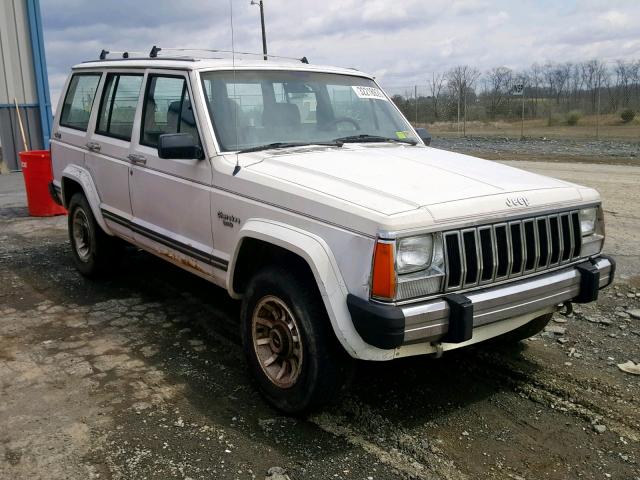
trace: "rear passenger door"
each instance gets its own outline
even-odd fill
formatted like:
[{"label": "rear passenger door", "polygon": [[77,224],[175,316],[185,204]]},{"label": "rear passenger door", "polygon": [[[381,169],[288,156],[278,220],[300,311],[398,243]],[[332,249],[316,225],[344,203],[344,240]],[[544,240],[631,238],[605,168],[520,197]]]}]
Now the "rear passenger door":
[{"label": "rear passenger door", "polygon": [[131,235],[128,225],[132,216],[131,202],[129,196],[129,172],[131,148],[131,139],[136,111],[140,97],[143,78],[143,72],[129,71],[109,72],[105,75],[99,107],[95,121],[95,128],[87,143],[86,166],[92,173],[100,198],[104,219],[113,230],[125,236]]},{"label": "rear passenger door", "polygon": [[95,96],[98,88],[102,72],[83,72],[73,74],[68,82],[64,99],[57,120],[51,140],[51,153],[53,161],[54,178],[59,179],[64,169],[68,164],[79,165],[84,165],[85,156],[88,133],[87,133]]},{"label": "rear passenger door", "polygon": [[133,215],[133,228],[137,243],[153,250],[172,261],[188,267],[195,271],[210,275],[217,264],[213,256],[213,242],[211,225],[210,196],[212,170],[209,158],[180,159],[159,159],[157,148],[159,136],[166,133],[189,133],[202,146],[201,138],[192,100],[193,96],[187,73],[150,71],[147,75],[139,127],[134,138],[134,148],[131,159],[130,193]]}]

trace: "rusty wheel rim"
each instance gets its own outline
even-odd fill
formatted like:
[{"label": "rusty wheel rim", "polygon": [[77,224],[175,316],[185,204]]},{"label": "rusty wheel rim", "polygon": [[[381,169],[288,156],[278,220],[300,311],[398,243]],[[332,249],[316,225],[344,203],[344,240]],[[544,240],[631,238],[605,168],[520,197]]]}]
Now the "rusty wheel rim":
[{"label": "rusty wheel rim", "polygon": [[91,251],[89,222],[85,213],[81,208],[75,210],[73,217],[73,233],[74,247],[77,254],[81,261],[86,262],[89,260]]},{"label": "rusty wheel rim", "polygon": [[283,301],[275,296],[265,296],[259,301],[254,309],[252,317],[252,337],[254,349],[257,359],[265,375],[272,383],[281,388],[290,388],[295,384],[299,376],[303,360],[303,347],[301,341],[300,332],[295,318],[291,311]]}]

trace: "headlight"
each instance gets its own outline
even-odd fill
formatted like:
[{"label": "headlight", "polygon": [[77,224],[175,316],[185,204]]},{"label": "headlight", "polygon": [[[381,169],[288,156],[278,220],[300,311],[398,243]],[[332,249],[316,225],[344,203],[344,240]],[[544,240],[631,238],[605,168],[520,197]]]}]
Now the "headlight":
[{"label": "headlight", "polygon": [[378,240],[374,252],[372,277],[371,282],[371,294],[373,298],[384,300],[404,300],[441,292],[444,276],[444,258],[442,233],[425,235],[403,238],[396,241],[390,240]]},{"label": "headlight", "polygon": [[602,210],[600,206],[596,207],[585,208],[580,210],[580,224],[582,239],[581,256],[592,256],[601,252],[603,247],[605,235],[605,229]]},{"label": "headlight", "polygon": [[404,238],[398,241],[396,260],[398,274],[403,274],[410,273],[426,269],[430,266],[432,260],[434,243],[431,235],[424,236]]},{"label": "headlight", "polygon": [[581,233],[583,237],[595,233],[597,217],[597,209],[594,207],[590,208],[580,209],[580,221]]},{"label": "headlight", "polygon": [[444,262],[443,241],[441,233],[398,239],[396,251],[396,267],[398,276],[397,283],[397,299],[402,300],[437,293],[441,291],[444,274]]}]

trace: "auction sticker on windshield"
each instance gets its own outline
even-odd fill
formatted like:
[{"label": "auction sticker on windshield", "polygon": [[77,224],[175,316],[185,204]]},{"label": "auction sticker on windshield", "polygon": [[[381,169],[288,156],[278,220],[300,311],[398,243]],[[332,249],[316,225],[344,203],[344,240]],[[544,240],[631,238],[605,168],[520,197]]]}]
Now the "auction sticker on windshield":
[{"label": "auction sticker on windshield", "polygon": [[359,98],[366,99],[372,99],[387,100],[387,98],[380,89],[375,87],[359,86],[352,86],[353,90]]}]

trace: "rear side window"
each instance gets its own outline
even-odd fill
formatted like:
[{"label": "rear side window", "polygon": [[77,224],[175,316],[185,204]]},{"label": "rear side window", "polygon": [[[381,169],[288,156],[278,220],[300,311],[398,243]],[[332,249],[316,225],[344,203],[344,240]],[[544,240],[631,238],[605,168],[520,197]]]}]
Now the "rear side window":
[{"label": "rear side window", "polygon": [[59,124],[63,126],[83,131],[86,131],[88,125],[94,98],[101,75],[100,73],[74,74],[71,79],[63,105]]},{"label": "rear side window", "polygon": [[181,76],[171,76],[149,75],[148,77],[144,108],[140,143],[157,149],[159,135],[170,133],[190,133],[198,145],[200,141],[193,109],[189,95],[186,79]]},{"label": "rear side window", "polygon": [[142,74],[124,74],[110,73],[107,76],[100,106],[97,128],[96,133],[128,141],[130,141],[136,109],[143,77]]}]

